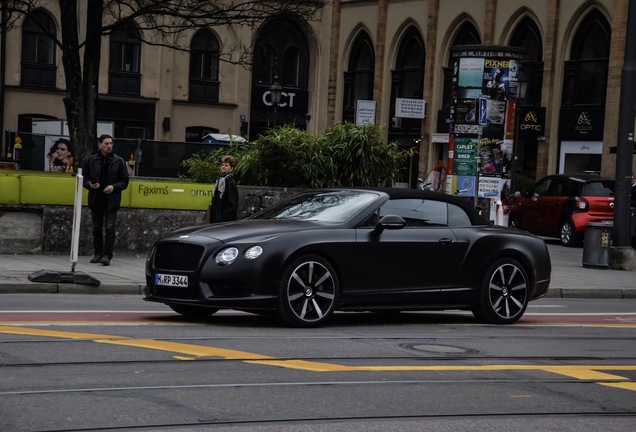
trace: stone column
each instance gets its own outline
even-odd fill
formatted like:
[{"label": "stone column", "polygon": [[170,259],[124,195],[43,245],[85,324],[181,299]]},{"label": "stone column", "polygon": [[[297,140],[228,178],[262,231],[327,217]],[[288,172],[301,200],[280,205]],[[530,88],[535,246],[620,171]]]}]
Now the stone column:
[{"label": "stone column", "polygon": [[559,106],[557,103],[558,98],[554,98],[553,95],[560,94],[560,89],[556,88],[555,79],[556,58],[557,46],[559,42],[558,35],[560,4],[561,0],[549,0],[547,10],[547,24],[545,36],[544,55],[543,60],[544,68],[542,92],[542,103],[546,108],[545,131],[544,140],[537,140],[537,159],[536,178],[540,179],[548,174],[550,158],[550,154],[555,155],[555,165],[556,163],[556,155],[558,151],[558,127],[553,128],[553,121],[557,121],[559,114]]},{"label": "stone column", "polygon": [[496,23],[497,0],[487,0],[486,2],[484,30],[483,44],[494,44],[495,25]]},{"label": "stone column", "polygon": [[376,31],[375,54],[374,77],[373,98],[376,102],[376,124],[380,125],[383,124],[382,110],[383,100],[383,92],[384,72],[386,37],[386,26],[388,11],[388,0],[379,0],[378,5],[377,27]]},{"label": "stone column", "polygon": [[332,125],[336,121],[337,93],[337,86],[339,70],[339,45],[340,37],[341,15],[341,0],[332,0],[332,20],[330,46],[329,61],[330,65],[329,70],[329,77],[327,93],[327,126]]},{"label": "stone column", "polygon": [[[436,66],[436,50],[440,0],[432,0],[428,2],[428,16],[425,46],[426,46],[424,72],[423,97],[429,104],[427,111],[431,108],[430,102],[434,100],[433,89],[433,85],[436,78],[440,78],[438,70]],[[431,149],[430,137],[435,130],[435,124],[431,119],[430,111],[422,121],[422,136],[419,143],[418,177],[424,178],[433,167],[433,162],[430,157]]]}]

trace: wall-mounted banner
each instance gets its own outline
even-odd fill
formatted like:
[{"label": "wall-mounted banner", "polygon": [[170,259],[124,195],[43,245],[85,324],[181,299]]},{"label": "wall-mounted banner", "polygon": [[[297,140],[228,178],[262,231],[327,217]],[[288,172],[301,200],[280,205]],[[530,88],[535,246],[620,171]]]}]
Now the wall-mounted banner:
[{"label": "wall-mounted banner", "polygon": [[395,117],[402,118],[416,118],[423,119],[425,118],[426,100],[420,99],[396,98]]}]

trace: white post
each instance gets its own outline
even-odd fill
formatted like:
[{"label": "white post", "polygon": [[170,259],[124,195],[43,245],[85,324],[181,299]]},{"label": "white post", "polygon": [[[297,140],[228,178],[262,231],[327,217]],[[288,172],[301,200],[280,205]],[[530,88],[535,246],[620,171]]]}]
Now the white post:
[{"label": "white post", "polygon": [[76,176],[75,195],[73,214],[72,236],[71,243],[70,259],[72,266],[72,271],[74,271],[76,263],[78,262],[78,257],[79,241],[81,221],[82,203],[83,181],[82,169],[80,167]]}]

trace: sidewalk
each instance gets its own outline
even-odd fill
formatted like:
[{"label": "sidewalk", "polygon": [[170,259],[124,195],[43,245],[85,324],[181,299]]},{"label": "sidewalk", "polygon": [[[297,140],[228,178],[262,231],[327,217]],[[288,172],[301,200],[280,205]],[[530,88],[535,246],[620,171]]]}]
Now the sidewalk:
[{"label": "sidewalk", "polygon": [[[79,276],[86,275],[99,281],[99,286],[73,283],[71,262],[68,255],[0,255],[0,293],[47,293],[100,294],[125,294],[142,295],[145,284],[145,256],[114,256],[110,266],[89,263],[91,256],[80,256],[74,272]],[[552,260],[552,280],[548,297],[567,298],[600,298],[614,299],[627,298],[636,299],[636,272],[582,267],[583,248],[566,248],[553,241],[547,241]],[[71,276],[70,282],[33,282],[27,277],[43,270]]]}]

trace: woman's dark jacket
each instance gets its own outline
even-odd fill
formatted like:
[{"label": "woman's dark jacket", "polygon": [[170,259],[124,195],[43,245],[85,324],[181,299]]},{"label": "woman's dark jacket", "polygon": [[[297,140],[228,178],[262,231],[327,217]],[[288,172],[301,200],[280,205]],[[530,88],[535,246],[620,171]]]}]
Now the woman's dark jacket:
[{"label": "woman's dark jacket", "polygon": [[234,179],[231,175],[225,178],[225,190],[222,197],[218,188],[215,188],[211,205],[210,216],[210,223],[238,220],[237,219],[239,195],[238,188]]},{"label": "woman's dark jacket", "polygon": [[[99,152],[88,157],[84,163],[83,174],[83,187],[88,190],[88,207],[92,209],[94,208],[99,196],[102,195],[105,199],[105,211],[116,211],[120,208],[121,198],[121,191],[128,187],[129,177],[126,163],[123,158],[115,154],[110,154],[107,158],[109,159],[108,170],[104,178],[101,173],[104,157],[101,152]],[[104,194],[103,189],[109,185],[113,185],[114,191],[110,194]],[[97,182],[101,183],[99,189],[90,189],[89,182],[93,183]],[[102,177],[107,180],[105,182],[101,181]]]}]

